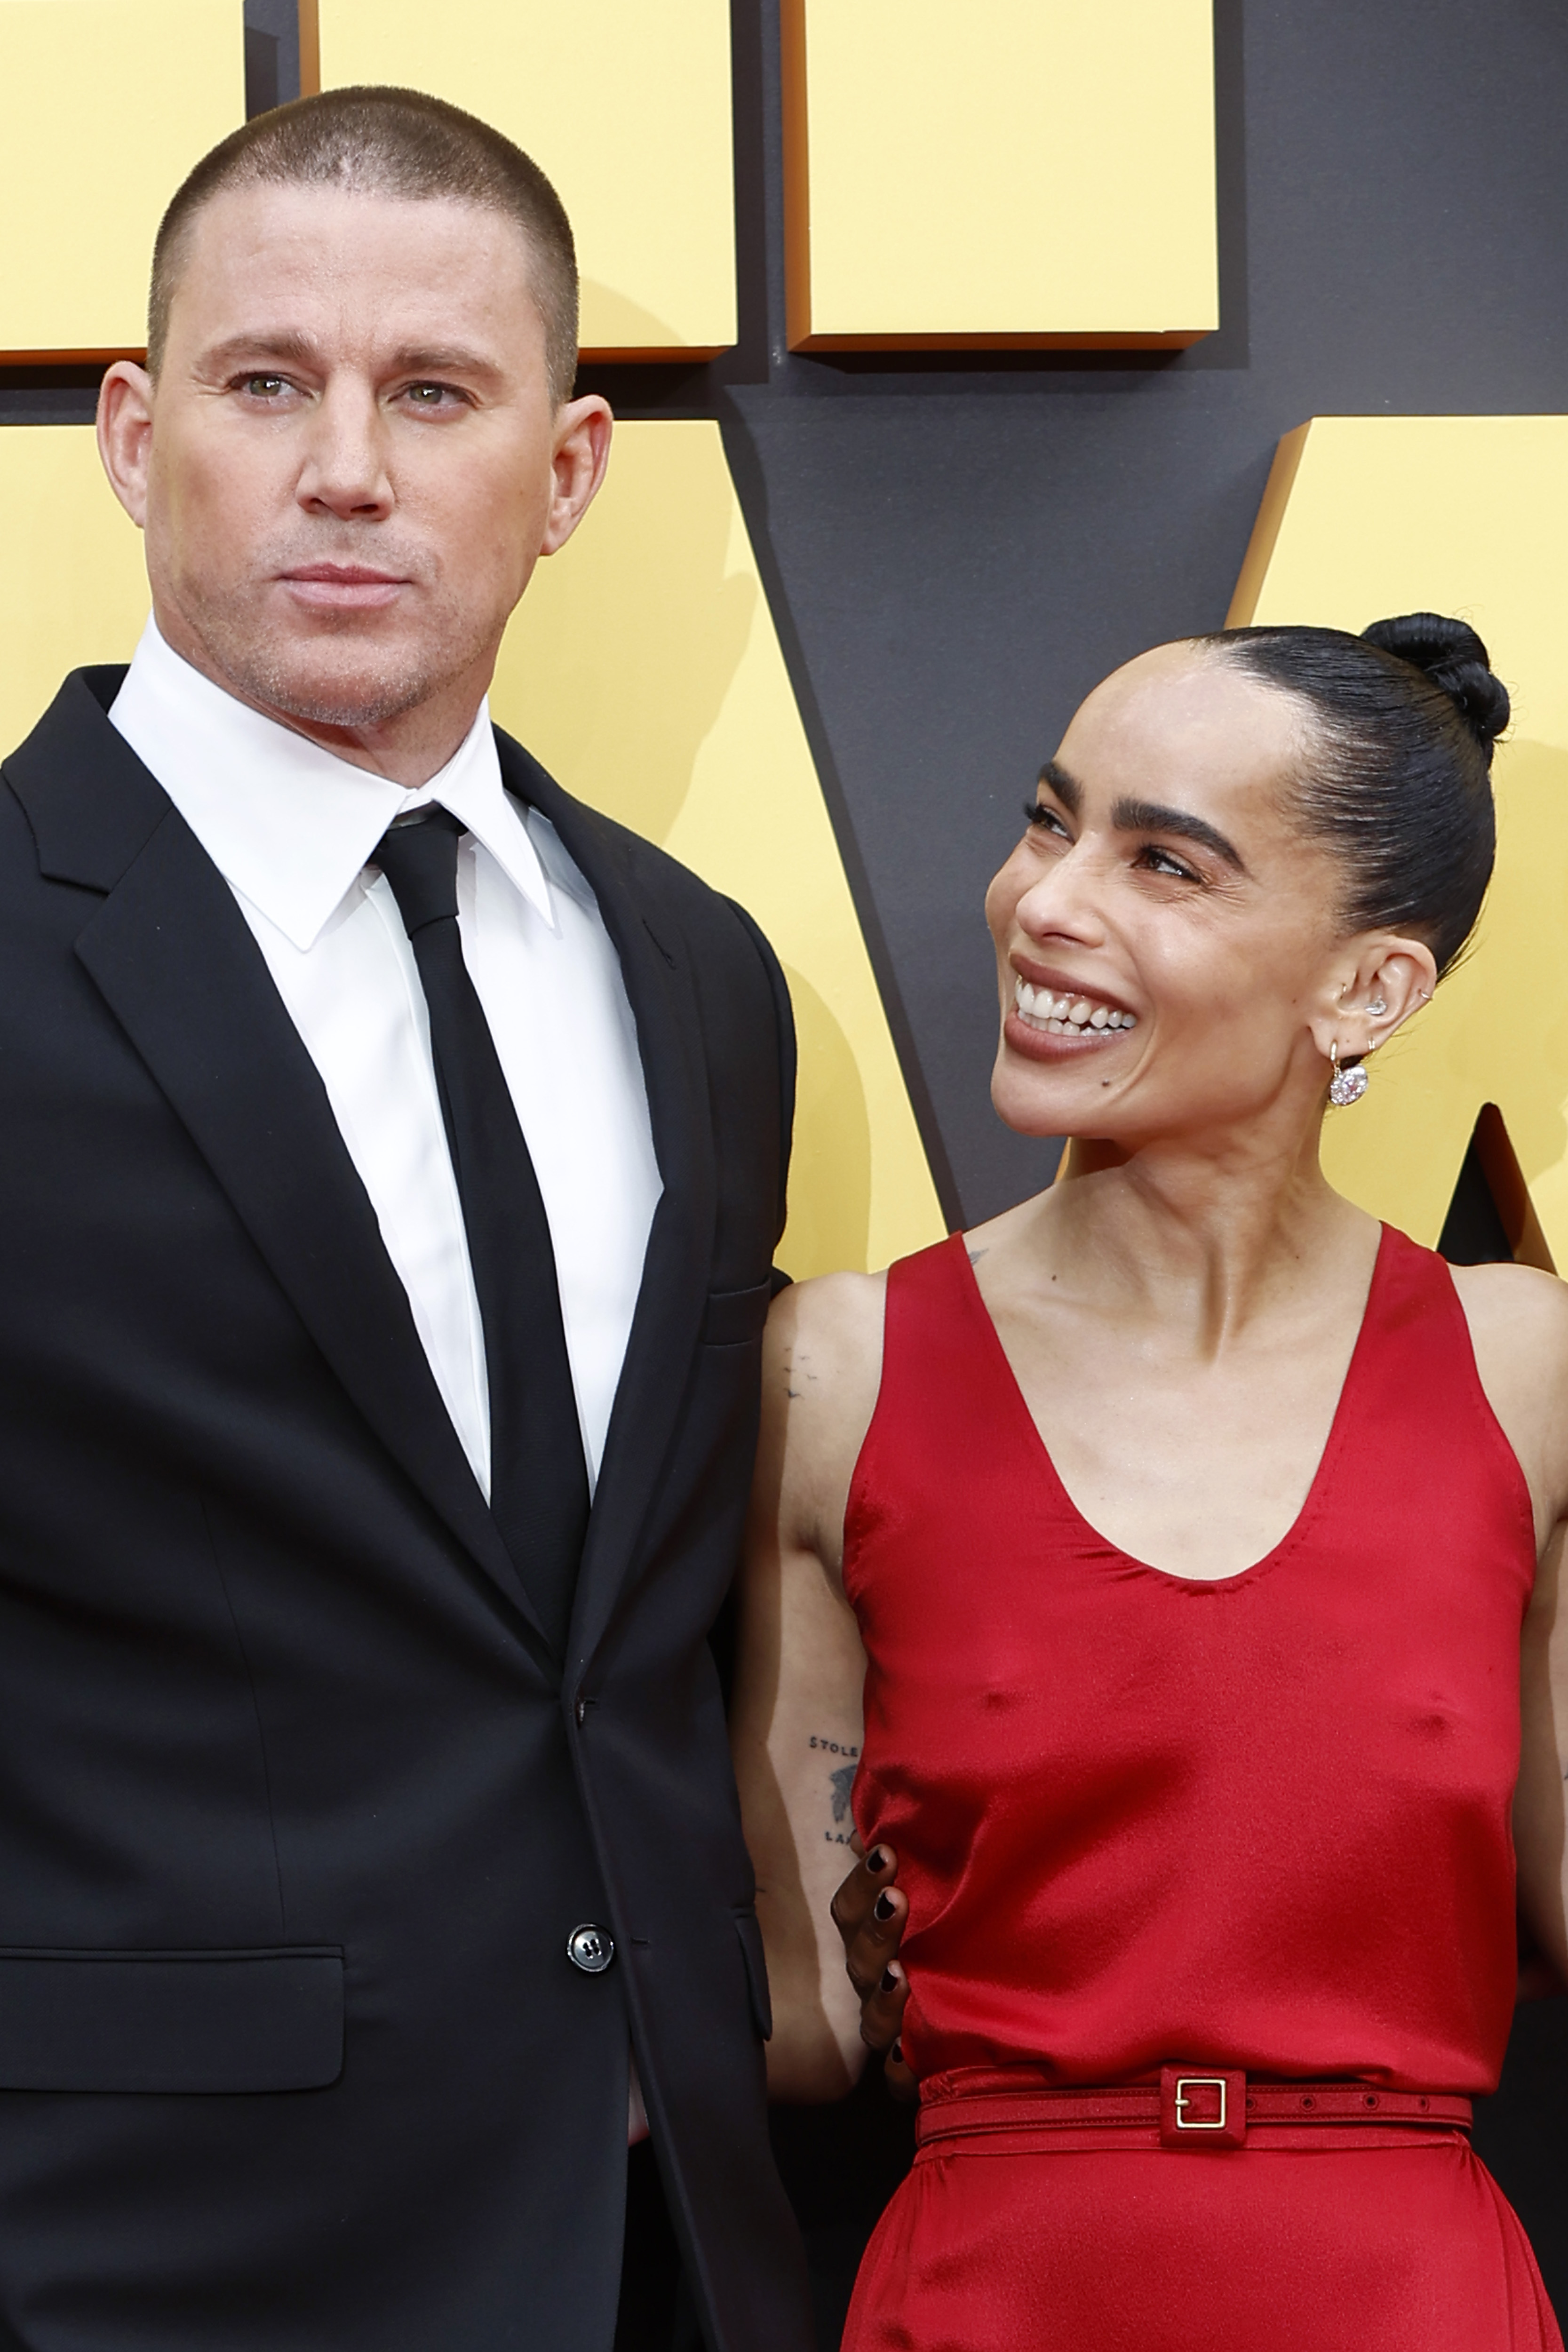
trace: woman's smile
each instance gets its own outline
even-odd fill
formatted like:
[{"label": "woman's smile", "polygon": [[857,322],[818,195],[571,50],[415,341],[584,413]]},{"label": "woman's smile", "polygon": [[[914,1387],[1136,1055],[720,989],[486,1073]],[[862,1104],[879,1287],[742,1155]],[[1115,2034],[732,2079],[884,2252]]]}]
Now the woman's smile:
[{"label": "woman's smile", "polygon": [[1121,1034],[1137,1026],[1137,1016],[1086,991],[1074,988],[1054,989],[1048,985],[1032,985],[1020,975],[1015,982],[1015,1008],[1017,1017],[1035,1034],[1059,1036],[1094,1045],[1113,1043]]}]

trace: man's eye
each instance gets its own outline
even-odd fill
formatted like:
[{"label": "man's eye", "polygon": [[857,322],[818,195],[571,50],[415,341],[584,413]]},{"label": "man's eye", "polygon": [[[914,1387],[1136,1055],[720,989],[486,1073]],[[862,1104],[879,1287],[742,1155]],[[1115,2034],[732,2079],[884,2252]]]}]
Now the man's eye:
[{"label": "man's eye", "polygon": [[1030,828],[1040,833],[1047,833],[1058,838],[1068,839],[1067,828],[1057,813],[1046,804],[1035,802],[1026,802],[1025,812]]},{"label": "man's eye", "polygon": [[407,387],[406,397],[411,404],[433,409],[444,404],[450,396],[450,388],[441,384],[421,383]]},{"label": "man's eye", "polygon": [[278,375],[254,375],[244,379],[243,388],[250,396],[265,399],[277,398],[286,388],[286,381]]}]

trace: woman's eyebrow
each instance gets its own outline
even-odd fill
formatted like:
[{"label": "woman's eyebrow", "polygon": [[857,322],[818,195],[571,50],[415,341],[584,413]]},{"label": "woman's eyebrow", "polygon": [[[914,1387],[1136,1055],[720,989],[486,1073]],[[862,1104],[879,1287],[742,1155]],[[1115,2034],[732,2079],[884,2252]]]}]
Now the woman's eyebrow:
[{"label": "woman's eyebrow", "polygon": [[1040,772],[1039,782],[1048,786],[1069,814],[1077,815],[1081,809],[1082,789],[1077,781],[1053,759],[1047,761]]},{"label": "woman's eyebrow", "polygon": [[1117,800],[1112,811],[1112,824],[1121,831],[1162,833],[1184,838],[1210,850],[1238,873],[1247,874],[1245,863],[1232,843],[1217,828],[1194,814],[1163,804],[1126,796]]}]

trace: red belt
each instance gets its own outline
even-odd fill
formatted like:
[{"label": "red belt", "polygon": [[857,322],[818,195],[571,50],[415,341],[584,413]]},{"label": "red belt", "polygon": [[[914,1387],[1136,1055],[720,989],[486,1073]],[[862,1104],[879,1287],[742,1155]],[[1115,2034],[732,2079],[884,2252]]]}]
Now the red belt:
[{"label": "red belt", "polygon": [[1394,2145],[1410,2131],[1469,2129],[1472,2102],[1459,2095],[1391,2090],[1348,2083],[1249,2083],[1243,2072],[1194,2065],[1164,2067],[1158,2085],[1097,2087],[1043,2084],[1036,2075],[1014,2087],[995,2073],[963,2074],[931,2078],[924,2084],[916,2133],[922,2147],[933,2142],[1001,2134],[1070,2134],[1093,2145],[1097,2134],[1116,2132],[1120,2144],[1189,2150],[1244,2147],[1250,2126],[1283,2126],[1311,2131],[1390,2127]]}]

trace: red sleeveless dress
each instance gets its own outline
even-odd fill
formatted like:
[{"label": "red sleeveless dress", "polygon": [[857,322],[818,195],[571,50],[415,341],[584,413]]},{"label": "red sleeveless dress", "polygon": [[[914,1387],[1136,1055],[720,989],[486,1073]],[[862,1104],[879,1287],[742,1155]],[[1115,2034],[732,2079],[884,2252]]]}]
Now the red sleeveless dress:
[{"label": "red sleeveless dress", "polygon": [[1026,2094],[1057,2085],[1159,2085],[1163,2068],[1244,2072],[1251,2086],[1351,2083],[1363,2105],[1381,2094],[1485,2094],[1497,2084],[1516,1983],[1510,1803],[1519,1763],[1519,1637],[1535,1570],[1531,1511],[1521,1471],[1481,1392],[1463,1315],[1444,1262],[1385,1228],[1362,1328],[1322,1461],[1295,1526],[1265,1559],[1219,1582],[1193,1581],[1142,1565],[1095,1533],[1069,1501],[1036,1430],[957,1238],[894,1266],[889,1277],[883,1381],[847,1512],[845,1581],[868,1654],[865,1739],[853,1802],[860,1836],[894,1845],[910,1905],[904,2053],[921,2081],[922,2147],[865,2256],[844,2352],[1559,2352],[1560,2337],[1521,2226],[1459,2128],[1256,2126],[1238,2147],[1141,2128],[1031,2129]]}]

